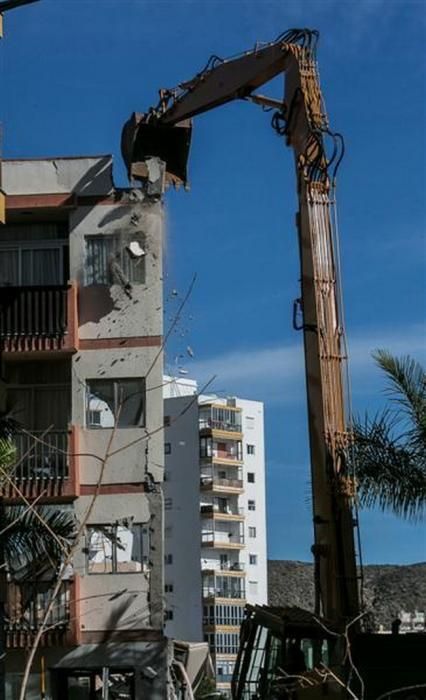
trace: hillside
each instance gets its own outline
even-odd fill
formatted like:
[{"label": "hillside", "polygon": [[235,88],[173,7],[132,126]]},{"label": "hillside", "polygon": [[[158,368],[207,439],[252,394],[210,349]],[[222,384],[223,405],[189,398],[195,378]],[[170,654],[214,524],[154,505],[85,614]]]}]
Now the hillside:
[{"label": "hillside", "polygon": [[[364,567],[364,596],[367,607],[373,612],[376,627],[382,625],[388,629],[391,621],[397,617],[401,610],[408,612],[421,611],[426,611],[426,562],[403,566],[391,565],[370,565]],[[268,582],[269,604],[280,606],[298,606],[309,610],[313,610],[314,598],[313,573],[313,564],[295,561],[277,560],[269,560],[268,565]]]}]

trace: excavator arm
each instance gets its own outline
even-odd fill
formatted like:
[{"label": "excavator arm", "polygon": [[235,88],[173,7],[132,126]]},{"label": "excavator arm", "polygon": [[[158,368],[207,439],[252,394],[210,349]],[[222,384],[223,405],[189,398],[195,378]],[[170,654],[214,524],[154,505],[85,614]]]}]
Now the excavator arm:
[{"label": "excavator arm", "polygon": [[[159,103],[144,114],[133,114],[124,127],[122,139],[123,155],[131,178],[143,178],[146,173],[145,161],[154,155],[165,161],[167,172],[175,182],[186,180],[186,162],[189,148],[191,118],[235,99],[242,99],[277,108],[271,124],[293,149],[295,157],[299,210],[296,217],[300,249],[301,287],[300,311],[294,315],[294,326],[303,331],[310,445],[313,509],[316,609],[340,631],[359,614],[358,581],[354,532],[354,480],[348,466],[347,454],[350,444],[345,415],[345,377],[346,353],[338,262],[338,241],[335,223],[335,175],[342,156],[342,138],[330,131],[321,94],[315,54],[317,33],[306,30],[291,30],[272,43],[254,49],[227,61],[213,57],[202,72],[173,90],[161,90]],[[282,101],[255,94],[259,87],[280,73],[285,74],[285,93]],[[331,154],[326,153],[326,143],[331,145]],[[285,520],[282,525],[285,537]]]}]

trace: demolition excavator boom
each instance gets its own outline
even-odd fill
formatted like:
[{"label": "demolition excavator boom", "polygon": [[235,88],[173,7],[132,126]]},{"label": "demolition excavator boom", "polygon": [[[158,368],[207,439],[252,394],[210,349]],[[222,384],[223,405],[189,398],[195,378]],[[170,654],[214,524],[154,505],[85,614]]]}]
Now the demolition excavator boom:
[{"label": "demolition excavator boom", "polygon": [[[190,142],[191,118],[233,100],[240,99],[275,108],[271,124],[294,150],[299,208],[296,217],[299,242],[301,273],[301,294],[294,311],[294,327],[303,331],[310,445],[314,540],[312,549],[315,567],[316,614],[324,616],[339,632],[359,615],[360,607],[354,528],[358,525],[354,513],[354,479],[348,464],[347,453],[350,445],[345,408],[346,349],[339,277],[338,245],[335,212],[335,176],[343,151],[343,139],[330,131],[321,92],[315,54],[318,34],[308,30],[290,30],[271,43],[261,46],[229,60],[212,57],[203,70],[190,80],[171,90],[161,90],[158,105],[143,114],[133,114],[122,131],[122,150],[131,180],[146,177],[146,160],[154,156],[165,160],[167,175],[174,182],[186,182],[186,164]],[[281,73],[285,76],[284,99],[275,99],[255,93],[259,87]]]}]

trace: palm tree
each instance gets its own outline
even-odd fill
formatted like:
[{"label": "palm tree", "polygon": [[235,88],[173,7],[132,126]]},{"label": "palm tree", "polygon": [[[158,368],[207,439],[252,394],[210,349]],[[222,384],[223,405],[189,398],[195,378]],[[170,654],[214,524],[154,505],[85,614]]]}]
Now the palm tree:
[{"label": "palm tree", "polygon": [[[39,506],[29,509],[23,505],[7,506],[0,498],[2,507],[0,514],[0,548],[3,554],[7,572],[11,578],[32,576],[48,565],[50,569],[57,569],[64,557],[65,552],[72,545],[76,531],[75,520],[71,512],[50,506]],[[3,472],[13,473],[13,469],[16,459],[16,448],[13,442],[13,436],[19,429],[18,424],[12,419],[0,416],[0,488],[6,479],[1,477]]]},{"label": "palm tree", "polygon": [[395,357],[385,350],[378,350],[373,356],[377,364],[384,372],[388,380],[387,392],[390,396],[390,404],[385,410],[371,418],[367,415],[364,421],[356,421],[354,427],[354,441],[352,457],[356,471],[361,505],[369,507],[377,506],[384,510],[389,510],[399,516],[412,521],[423,519],[426,515],[426,376],[423,367],[411,357]]},{"label": "palm tree", "polygon": [[[76,524],[72,513],[52,506],[39,506],[29,509],[25,505],[6,506],[1,493],[1,487],[5,480],[4,472],[12,473],[16,458],[16,449],[13,443],[13,436],[18,427],[14,420],[0,415],[0,591],[0,700],[5,697],[5,607],[9,581],[21,586],[30,584],[41,577],[46,582],[53,581],[59,572],[61,564],[72,545],[76,534]],[[34,595],[37,588],[33,588],[30,595]]]}]

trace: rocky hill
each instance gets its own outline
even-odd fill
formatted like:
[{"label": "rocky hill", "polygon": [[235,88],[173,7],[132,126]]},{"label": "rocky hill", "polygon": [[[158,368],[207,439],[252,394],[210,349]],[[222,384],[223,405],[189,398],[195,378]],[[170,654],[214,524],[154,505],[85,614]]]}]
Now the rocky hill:
[{"label": "rocky hill", "polygon": [[[373,612],[375,627],[383,626],[389,629],[391,621],[397,617],[402,610],[413,613],[417,611],[426,611],[426,562],[401,566],[393,565],[370,565],[364,567],[364,597],[367,608]],[[268,565],[268,580],[269,604],[276,606],[297,606],[313,611],[314,600],[313,565],[305,562],[280,560],[269,560]]]}]

